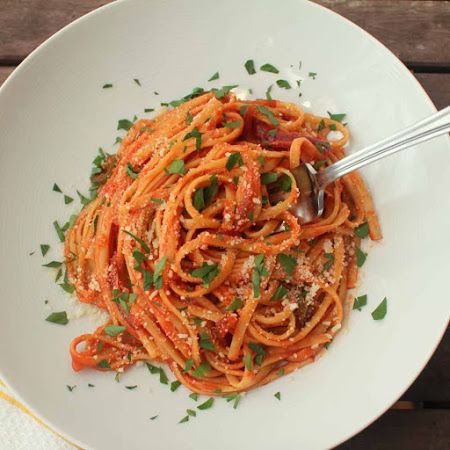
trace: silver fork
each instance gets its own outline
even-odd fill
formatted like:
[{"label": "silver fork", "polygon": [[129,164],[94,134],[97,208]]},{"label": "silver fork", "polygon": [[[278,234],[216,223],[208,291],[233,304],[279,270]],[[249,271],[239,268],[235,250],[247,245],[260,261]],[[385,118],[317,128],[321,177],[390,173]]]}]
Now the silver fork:
[{"label": "silver fork", "polygon": [[307,223],[322,215],[324,210],[324,191],[327,186],[348,173],[361,168],[380,159],[436,137],[450,132],[450,105],[442,110],[389,137],[349,155],[320,171],[316,171],[312,165],[308,163],[301,165],[298,169],[297,176],[301,179],[310,178],[312,188],[309,197],[300,196],[300,202],[290,209],[301,219],[303,223]]}]

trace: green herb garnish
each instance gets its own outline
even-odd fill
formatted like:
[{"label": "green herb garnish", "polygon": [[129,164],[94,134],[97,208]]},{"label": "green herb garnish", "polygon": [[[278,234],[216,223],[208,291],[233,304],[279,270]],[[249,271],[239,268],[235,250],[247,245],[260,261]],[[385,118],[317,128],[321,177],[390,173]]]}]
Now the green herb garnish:
[{"label": "green herb garnish", "polygon": [[112,88],[113,86],[113,84],[109,83],[107,83],[102,86],[103,89]]},{"label": "green herb garnish", "polygon": [[217,72],[213,74],[208,80],[209,82],[212,81],[219,79],[219,72]]},{"label": "green herb garnish", "polygon": [[278,174],[275,172],[267,172],[262,174],[261,175],[261,183],[265,185],[267,185],[275,182],[278,178]]},{"label": "green herb garnish", "polygon": [[295,257],[281,253],[277,255],[277,257],[278,261],[288,275],[292,275],[294,272],[295,268],[297,264],[297,260]]},{"label": "green herb garnish", "polygon": [[197,409],[201,410],[205,410],[210,408],[213,406],[214,402],[214,398],[212,397],[211,396],[208,400],[201,404],[197,406]]},{"label": "green herb garnish", "polygon": [[346,117],[346,113],[343,113],[333,114],[328,111],[327,112],[331,120],[334,120],[338,122],[342,122],[342,120]]},{"label": "green herb garnish", "polygon": [[377,307],[371,314],[373,319],[376,320],[383,320],[387,313],[387,298],[385,297]]},{"label": "green herb garnish", "polygon": [[275,301],[279,300],[285,296],[289,291],[289,290],[282,285],[280,285],[275,292],[271,298],[270,301]]},{"label": "green herb garnish", "polygon": [[270,109],[263,105],[256,105],[256,108],[257,110],[268,118],[270,123],[275,126],[279,125],[279,121],[278,120]]},{"label": "green herb garnish", "polygon": [[199,342],[200,348],[211,351],[216,352],[216,349],[208,334],[205,332],[201,332]]},{"label": "green herb garnish", "polygon": [[171,162],[168,169],[169,174],[179,174],[184,175],[185,173],[185,165],[184,160],[175,160]]},{"label": "green herb garnish", "polygon": [[335,257],[334,254],[330,253],[324,253],[323,256],[327,261],[323,264],[323,270],[329,270],[332,266],[334,262]]},{"label": "green herb garnish", "polygon": [[204,288],[208,288],[212,280],[218,275],[219,271],[217,264],[209,264],[204,262],[201,268],[194,269],[190,274],[195,277],[200,278],[204,281],[202,284]]},{"label": "green herb garnish", "polygon": [[50,314],[45,320],[56,324],[65,325],[69,322],[66,311],[63,311],[59,312],[55,312]]},{"label": "green herb garnish", "polygon": [[287,89],[291,89],[291,87],[290,83],[286,80],[283,80],[281,79],[276,81],[277,85],[281,88]]},{"label": "green herb garnish", "polygon": [[354,299],[353,308],[351,309],[361,311],[362,307],[367,305],[367,295],[363,295],[361,296],[357,297]]},{"label": "green herb garnish", "polygon": [[356,262],[358,267],[362,267],[362,266],[365,262],[367,257],[367,253],[364,252],[358,247],[355,248]]},{"label": "green herb garnish", "polygon": [[43,257],[46,255],[50,248],[50,245],[46,244],[41,244],[40,247],[41,253]]},{"label": "green herb garnish", "polygon": [[242,308],[243,304],[241,300],[239,298],[235,298],[233,301],[225,310],[231,312],[236,310]]},{"label": "green herb garnish", "polygon": [[279,400],[281,400],[281,394],[282,393],[278,392],[274,394],[274,398],[275,397]]},{"label": "green herb garnish", "polygon": [[360,238],[364,238],[368,236],[369,234],[369,227],[367,222],[363,223],[354,229],[354,234]]},{"label": "green herb garnish", "polygon": [[251,60],[247,60],[244,65],[246,70],[247,70],[248,74],[251,75],[255,74],[256,72],[254,64],[254,60],[250,59]]},{"label": "green herb garnish", "polygon": [[118,121],[117,130],[122,130],[120,129],[127,131],[133,126],[133,122],[127,119],[122,119]]},{"label": "green herb garnish", "polygon": [[190,138],[195,138],[195,140],[196,150],[199,151],[201,147],[202,133],[196,128],[194,128],[191,132],[187,133],[183,139],[183,141],[185,141]]},{"label": "green herb garnish", "polygon": [[279,70],[275,67],[272,65],[268,63],[261,65],[260,70],[263,71],[273,73],[279,73]]},{"label": "green herb garnish", "polygon": [[140,172],[135,172],[133,169],[132,165],[128,162],[126,166],[126,171],[127,175],[131,177],[132,179],[136,179],[138,177],[138,173]]},{"label": "green herb garnish", "polygon": [[226,165],[227,170],[230,172],[237,163],[240,167],[241,166],[243,165],[243,161],[240,153],[238,152],[233,152],[235,153],[231,153],[227,160]]},{"label": "green herb garnish", "polygon": [[112,337],[114,337],[126,330],[126,327],[124,326],[113,325],[109,325],[104,328],[104,333]]},{"label": "green herb garnish", "polygon": [[62,191],[59,186],[55,183],[54,184],[52,190],[59,193],[62,193]]}]

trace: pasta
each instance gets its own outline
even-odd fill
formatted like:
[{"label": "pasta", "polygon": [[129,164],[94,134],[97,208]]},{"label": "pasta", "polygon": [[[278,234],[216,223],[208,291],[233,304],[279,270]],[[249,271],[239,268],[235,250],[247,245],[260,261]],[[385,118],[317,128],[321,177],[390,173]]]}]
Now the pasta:
[{"label": "pasta", "polygon": [[[74,371],[89,368],[118,371],[139,361],[167,363],[176,378],[192,391],[211,395],[245,391],[269,382],[315,360],[339,330],[347,307],[347,291],[357,283],[360,238],[353,230],[368,227],[372,239],[381,239],[381,234],[369,192],[358,174],[353,172],[327,188],[324,216],[304,225],[292,211],[292,206],[303,197],[304,182],[295,173],[301,162],[312,162],[318,170],[344,156],[343,147],[350,137],[347,128],[338,121],[305,113],[294,104],[274,100],[240,101],[230,92],[207,92],[191,98],[152,120],[137,120],[129,130],[117,154],[105,156],[92,177],[99,187],[97,197],[84,207],[65,239],[65,258],[69,278],[80,301],[97,305],[109,314],[109,321],[90,334],[79,336],[70,344]],[[331,130],[340,131],[338,140],[327,139]]]}]

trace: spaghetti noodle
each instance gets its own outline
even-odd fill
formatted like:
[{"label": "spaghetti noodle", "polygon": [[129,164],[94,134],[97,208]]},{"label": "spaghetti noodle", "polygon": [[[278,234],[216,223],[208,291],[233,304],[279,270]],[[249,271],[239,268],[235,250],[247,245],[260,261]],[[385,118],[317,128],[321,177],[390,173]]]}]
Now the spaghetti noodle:
[{"label": "spaghetti noodle", "polygon": [[[85,207],[66,235],[65,256],[68,274],[80,301],[94,304],[110,313],[110,320],[91,334],[82,335],[73,340],[70,350],[74,369],[120,370],[141,361],[166,362],[178,380],[195,392],[209,394],[240,392],[265,384],[314,360],[339,330],[343,319],[348,289],[356,286],[358,270],[355,253],[361,239],[353,231],[367,220],[371,239],[382,238],[368,190],[357,173],[350,174],[327,188],[324,216],[304,226],[290,210],[300,193],[295,170],[303,161],[325,166],[344,156],[342,148],[349,139],[347,128],[337,121],[305,113],[295,105],[275,100],[240,101],[231,93],[219,96],[209,92],[191,99],[151,120],[138,120],[130,129],[117,154],[106,158],[94,175],[100,187],[96,198]],[[336,141],[327,139],[330,130],[338,130],[342,137]]]}]

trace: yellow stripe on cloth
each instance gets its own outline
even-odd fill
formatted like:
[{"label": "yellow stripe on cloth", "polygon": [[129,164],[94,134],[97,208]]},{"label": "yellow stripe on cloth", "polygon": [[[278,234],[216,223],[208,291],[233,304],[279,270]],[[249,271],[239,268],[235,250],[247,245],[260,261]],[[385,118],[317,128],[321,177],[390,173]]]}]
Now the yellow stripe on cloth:
[{"label": "yellow stripe on cloth", "polygon": [[[33,414],[30,410],[21,403],[6,393],[0,390],[0,398],[2,398],[11,404],[23,411],[33,419],[39,424],[51,432],[55,435],[62,439],[67,443],[80,450],[84,450],[82,448],[67,439],[55,431],[40,419]],[[5,387],[5,385],[0,379],[0,385]]]}]

